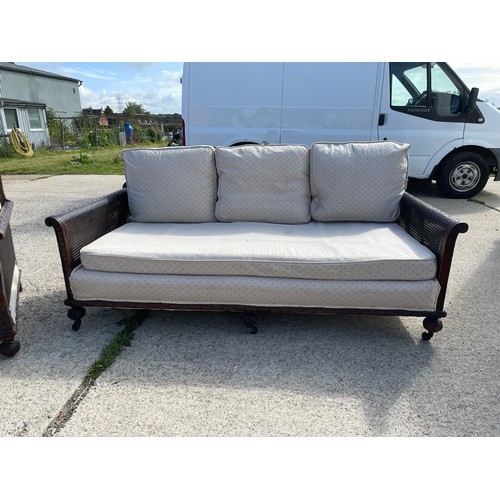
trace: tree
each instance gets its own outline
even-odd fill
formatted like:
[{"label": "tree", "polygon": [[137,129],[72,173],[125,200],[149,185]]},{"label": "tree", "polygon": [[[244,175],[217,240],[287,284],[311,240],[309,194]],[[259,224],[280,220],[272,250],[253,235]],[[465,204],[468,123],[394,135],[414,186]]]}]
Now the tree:
[{"label": "tree", "polygon": [[124,114],[134,114],[132,113],[141,114],[150,114],[142,105],[133,101],[128,101],[123,111]]},{"label": "tree", "polygon": [[114,113],[112,109],[111,110],[110,106],[106,106],[105,111],[104,109],[104,114],[107,115],[112,115]]}]

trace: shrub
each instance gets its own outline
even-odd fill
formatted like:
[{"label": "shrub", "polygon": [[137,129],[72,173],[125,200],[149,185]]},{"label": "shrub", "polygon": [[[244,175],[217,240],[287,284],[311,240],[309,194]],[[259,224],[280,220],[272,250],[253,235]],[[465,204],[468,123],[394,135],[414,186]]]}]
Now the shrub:
[{"label": "shrub", "polygon": [[93,157],[89,154],[81,152],[80,152],[78,156],[73,156],[72,159],[69,163],[72,165],[79,164],[90,164],[94,163]]},{"label": "shrub", "polygon": [[154,143],[162,140],[163,136],[162,132],[160,128],[155,126],[149,126],[147,129],[147,135],[149,136],[149,140]]},{"label": "shrub", "polygon": [[2,139],[0,142],[0,158],[9,158],[14,156],[14,151],[10,143],[7,139]]}]

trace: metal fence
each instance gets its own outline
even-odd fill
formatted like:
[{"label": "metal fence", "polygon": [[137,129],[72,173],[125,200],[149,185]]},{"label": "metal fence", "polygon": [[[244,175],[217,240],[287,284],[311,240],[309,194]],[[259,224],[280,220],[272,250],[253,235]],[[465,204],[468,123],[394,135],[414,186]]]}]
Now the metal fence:
[{"label": "metal fence", "polygon": [[[48,124],[51,148],[87,147],[91,146],[100,147],[107,147],[114,144],[123,146],[125,141],[134,143],[175,141],[179,139],[181,127],[180,123],[162,123],[153,117],[135,117],[87,115],[83,115],[76,117],[48,117]],[[124,127],[126,123],[132,126],[133,132],[129,138],[125,138]]]}]

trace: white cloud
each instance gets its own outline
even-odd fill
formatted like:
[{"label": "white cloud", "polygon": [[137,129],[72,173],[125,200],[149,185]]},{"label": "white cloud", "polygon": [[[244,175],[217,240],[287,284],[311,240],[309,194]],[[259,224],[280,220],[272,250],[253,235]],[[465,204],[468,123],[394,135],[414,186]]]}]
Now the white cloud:
[{"label": "white cloud", "polygon": [[462,63],[450,63],[450,65],[456,72],[469,88],[474,87],[479,87],[479,98],[490,102],[500,107],[500,62],[496,62]]},{"label": "white cloud", "polygon": [[62,67],[61,70],[63,73],[74,78],[82,79],[85,78],[89,78],[98,80],[111,81],[116,80],[116,73],[111,72],[107,71],[95,70],[91,70],[83,68],[75,67]]},{"label": "white cloud", "polygon": [[124,81],[117,81],[115,85],[112,85],[112,90],[103,90],[95,91],[89,86],[88,88],[84,83],[80,88],[80,93],[82,108],[106,108],[108,105],[113,111],[118,112],[125,107],[127,102],[132,101],[140,104],[148,111],[154,114],[169,113],[181,113],[182,89],[180,83],[180,72],[168,71],[161,71],[159,78],[138,78],[138,80]]}]

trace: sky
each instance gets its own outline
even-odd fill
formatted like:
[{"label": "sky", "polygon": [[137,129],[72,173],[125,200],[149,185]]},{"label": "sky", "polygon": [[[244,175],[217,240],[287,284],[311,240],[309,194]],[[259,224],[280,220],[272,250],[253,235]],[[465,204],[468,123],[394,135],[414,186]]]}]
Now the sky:
[{"label": "sky", "polygon": [[182,70],[182,63],[152,62],[15,62],[18,64],[74,78],[83,81],[79,89],[82,108],[104,108],[108,106],[115,112],[121,112],[128,102],[132,101],[142,105],[146,110],[153,114],[176,113],[181,113],[181,96],[182,88],[180,81]]},{"label": "sky", "polygon": [[464,9],[431,0],[420,0],[417,14],[398,0],[380,0],[376,2],[352,0],[325,7],[325,0],[309,0],[304,4],[252,0],[251,8],[238,11],[233,0],[212,0],[208,2],[193,2],[186,0],[176,5],[160,0],[149,0],[147,6],[136,5],[134,9],[116,7],[115,3],[98,0],[86,0],[84,11],[68,10],[65,0],[48,0],[30,5],[30,16],[23,16],[22,31],[18,23],[3,23],[1,39],[13,42],[0,44],[0,61],[12,61],[81,80],[80,94],[82,107],[104,108],[108,106],[118,113],[130,101],[138,102],[150,113],[182,113],[182,88],[180,82],[183,61],[430,61],[448,61],[468,87],[479,86],[479,97],[500,107],[500,55],[497,38],[498,24],[489,0],[475,0],[474,5]]},{"label": "sky", "polygon": [[[115,112],[120,112],[130,100],[140,104],[152,114],[181,113],[182,109],[181,99],[182,89],[180,82],[183,62],[17,62],[19,64],[81,80],[80,93],[82,108],[104,108],[108,106]],[[498,62],[453,62],[449,63],[469,88],[474,86],[480,89],[479,98],[490,102],[500,107],[500,56]]]}]

